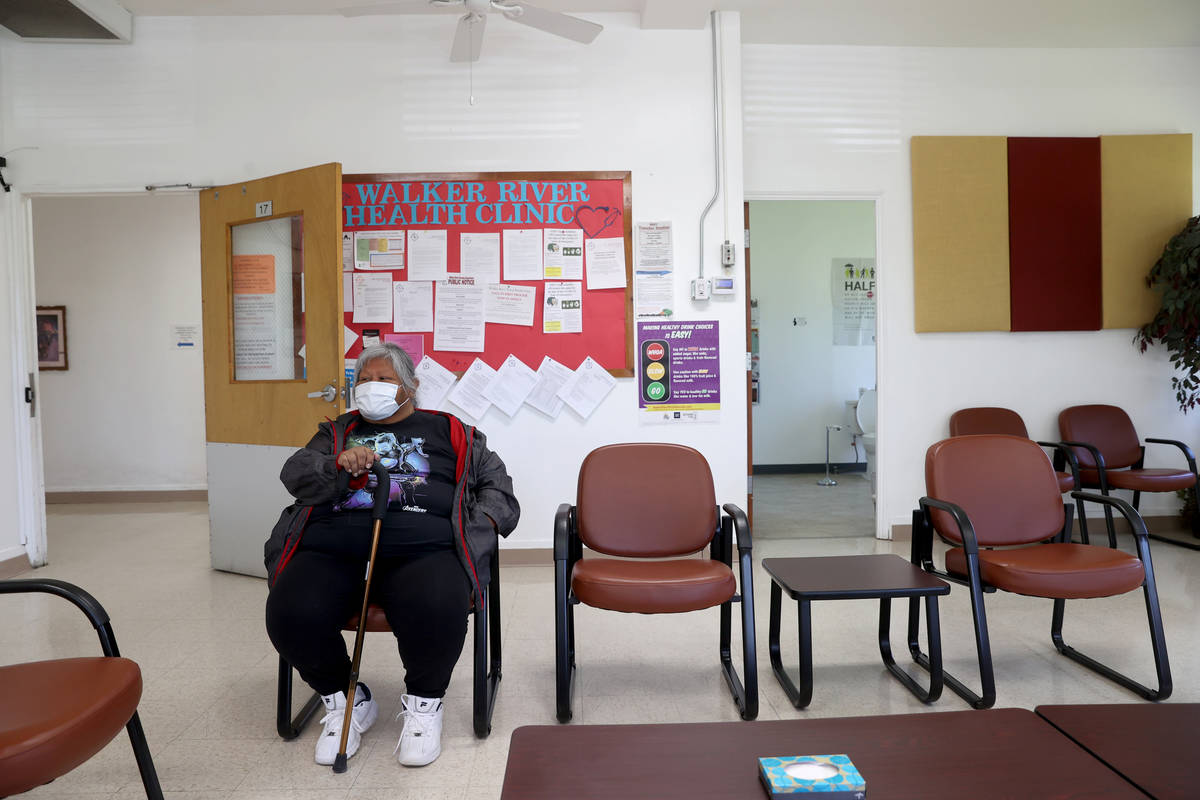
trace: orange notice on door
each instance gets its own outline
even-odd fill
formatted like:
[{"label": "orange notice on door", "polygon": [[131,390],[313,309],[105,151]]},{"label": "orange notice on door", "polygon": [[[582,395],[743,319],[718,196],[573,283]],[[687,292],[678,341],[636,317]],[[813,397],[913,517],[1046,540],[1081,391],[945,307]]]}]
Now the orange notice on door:
[{"label": "orange notice on door", "polygon": [[256,255],[234,255],[232,259],[232,273],[233,291],[235,295],[270,294],[275,293],[275,256],[270,254]]}]

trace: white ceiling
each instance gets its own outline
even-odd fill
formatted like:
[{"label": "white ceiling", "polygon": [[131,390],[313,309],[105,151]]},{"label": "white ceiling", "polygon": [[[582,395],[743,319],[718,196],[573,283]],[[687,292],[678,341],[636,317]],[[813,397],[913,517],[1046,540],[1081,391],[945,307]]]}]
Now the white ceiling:
[{"label": "white ceiling", "polygon": [[[578,13],[631,12],[640,14],[644,28],[703,28],[709,8],[741,11],[744,42],[761,43],[1003,47],[1147,47],[1200,46],[1200,0],[710,0],[534,0],[536,5],[555,10]],[[378,0],[118,0],[135,16],[287,15],[336,14],[341,7],[370,5]],[[436,13],[420,0],[407,0],[412,13]]]}]

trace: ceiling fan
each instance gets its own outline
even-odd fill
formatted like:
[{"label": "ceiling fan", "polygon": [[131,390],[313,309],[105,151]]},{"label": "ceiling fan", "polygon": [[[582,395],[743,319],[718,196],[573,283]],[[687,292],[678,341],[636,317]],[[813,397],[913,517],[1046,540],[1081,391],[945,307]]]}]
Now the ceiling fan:
[{"label": "ceiling fan", "polygon": [[[464,7],[467,13],[460,18],[451,49],[451,62],[473,62],[479,60],[484,32],[490,11],[499,11],[506,19],[585,44],[592,42],[602,29],[601,25],[559,12],[547,10],[520,0],[428,0],[428,5],[437,8]],[[412,13],[423,3],[405,2],[393,2],[343,8],[339,10],[343,16],[350,17],[404,13]]]}]

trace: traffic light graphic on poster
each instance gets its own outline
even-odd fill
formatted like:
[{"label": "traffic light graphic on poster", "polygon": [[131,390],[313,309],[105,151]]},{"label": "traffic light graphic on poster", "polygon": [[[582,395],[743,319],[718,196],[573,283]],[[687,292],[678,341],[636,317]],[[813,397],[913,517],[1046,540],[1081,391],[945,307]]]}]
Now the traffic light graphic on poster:
[{"label": "traffic light graphic on poster", "polygon": [[648,340],[641,343],[641,376],[640,389],[642,400],[646,403],[662,403],[668,401],[671,395],[671,384],[669,346],[664,340]]}]

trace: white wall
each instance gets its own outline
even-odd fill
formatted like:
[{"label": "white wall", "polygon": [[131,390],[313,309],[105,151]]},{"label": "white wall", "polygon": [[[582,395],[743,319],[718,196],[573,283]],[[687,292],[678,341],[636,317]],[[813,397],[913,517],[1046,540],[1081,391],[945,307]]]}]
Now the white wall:
[{"label": "white wall", "polygon": [[[875,209],[873,201],[824,201],[776,200],[750,202],[751,254],[751,293],[758,301],[760,341],[760,403],[753,408],[753,458],[755,465],[824,463],[826,425],[849,423],[846,401],[857,399],[859,389],[875,387],[875,347],[871,345],[833,345],[833,313],[831,289],[831,266],[834,258],[875,258]],[[856,458],[849,430],[830,433],[830,459],[833,463],[866,461],[860,441]]]},{"label": "white wall", "polygon": [[45,197],[32,200],[37,304],[66,306],[69,370],[40,373],[44,464],[47,491],[168,490],[205,488],[203,367],[200,346],[180,351],[171,340],[172,324],[200,325],[201,317],[198,206],[195,194],[147,194],[100,197]]},{"label": "white wall", "polygon": [[[723,364],[721,424],[669,429],[639,427],[633,381],[625,378],[589,421],[581,421],[568,411],[552,424],[527,411],[510,421],[493,408],[479,424],[507,462],[524,509],[516,546],[548,546],[555,506],[574,498],[576,468],[586,452],[599,444],[631,440],[673,440],[696,446],[709,456],[721,500],[745,503],[744,295],[738,295],[697,307],[685,296],[686,281],[698,260],[698,217],[713,190],[710,32],[641,31],[635,14],[596,16],[606,29],[593,45],[582,47],[497,19],[489,28],[483,58],[474,68],[475,107],[468,104],[468,67],[446,61],[454,24],[448,17],[343,18],[140,18],[133,46],[98,47],[0,42],[0,114],[13,146],[36,145],[41,149],[22,153],[19,180],[36,191],[127,190],[158,182],[226,183],[339,159],[347,173],[391,171],[632,170],[635,220],[674,220],[679,317],[719,320]],[[709,266],[714,271],[721,239],[741,237],[741,110],[738,17],[727,14],[722,25],[726,51],[729,191],[708,221]]]},{"label": "white wall", "polygon": [[[1161,349],[1140,356],[1131,343],[1132,330],[1090,332],[914,334],[909,140],[912,135],[984,135],[1084,136],[1200,131],[1200,48],[1095,50],[823,47],[753,45],[744,47],[746,190],[750,195],[763,192],[824,192],[881,193],[879,340],[879,526],[905,523],[923,489],[923,454],[929,444],[946,435],[948,414],[965,405],[1001,405],[1020,410],[1034,438],[1055,438],[1059,409],[1093,401],[1126,407],[1141,435],[1175,438],[1200,446],[1200,415],[1184,416],[1177,408],[1169,385],[1170,365]],[[1177,505],[1173,495],[1144,497],[1147,513],[1171,513]],[[1182,463],[1175,454],[1152,448],[1147,464]],[[1193,164],[1200,175],[1199,154]]]}]

